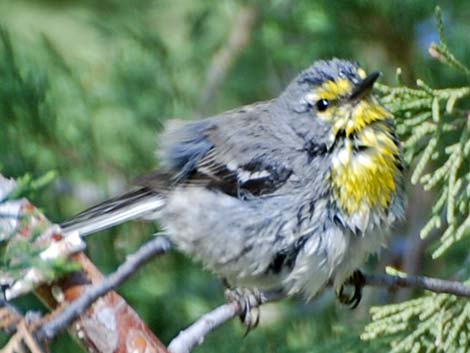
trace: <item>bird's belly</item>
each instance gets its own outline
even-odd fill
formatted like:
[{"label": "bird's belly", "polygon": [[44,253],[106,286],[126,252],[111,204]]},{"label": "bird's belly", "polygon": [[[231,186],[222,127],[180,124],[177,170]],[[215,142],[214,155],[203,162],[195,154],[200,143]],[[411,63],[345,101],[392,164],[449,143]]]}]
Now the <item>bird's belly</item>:
[{"label": "bird's belly", "polygon": [[365,263],[369,255],[376,254],[385,246],[385,241],[388,234],[387,229],[376,228],[376,229],[369,231],[364,234],[355,234],[350,231],[345,231],[349,240],[347,249],[341,261],[337,265],[333,275],[333,285],[336,289],[343,284],[352,274],[356,270]]},{"label": "bird's belly", "polygon": [[275,235],[271,232],[273,224],[270,218],[266,218],[264,214],[248,203],[226,195],[202,188],[193,187],[173,191],[169,196],[160,218],[165,231],[168,236],[182,252],[203,263],[206,268],[224,278],[233,286],[253,287],[261,289],[279,289],[280,279],[279,275],[269,274],[267,270],[274,256],[275,248]]},{"label": "bird's belly", "polygon": [[[312,298],[331,280],[340,286],[349,275],[361,265],[370,253],[378,251],[384,239],[380,234],[373,232],[361,235],[357,235],[327,219],[327,200],[318,200],[310,223],[297,229],[293,223],[297,222],[297,210],[290,216],[286,210],[274,210],[270,213],[258,205],[254,207],[248,202],[202,188],[193,188],[173,191],[169,196],[160,218],[167,235],[181,251],[198,261],[202,262],[205,267],[228,281],[231,286],[262,289],[282,289],[289,294],[302,294],[308,298]],[[280,253],[291,247],[303,234],[308,238],[296,251],[289,263],[285,262],[278,268],[272,264]],[[289,229],[296,229],[289,234]]]}]

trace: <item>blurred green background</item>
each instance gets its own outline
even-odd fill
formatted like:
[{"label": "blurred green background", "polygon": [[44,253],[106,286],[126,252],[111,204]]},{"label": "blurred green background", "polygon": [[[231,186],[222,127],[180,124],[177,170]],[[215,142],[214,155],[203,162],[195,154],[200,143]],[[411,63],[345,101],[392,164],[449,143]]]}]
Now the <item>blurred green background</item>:
[{"label": "blurred green background", "polygon": [[[194,119],[277,95],[295,74],[319,58],[341,57],[359,61],[365,69],[383,71],[382,83],[393,84],[396,67],[402,67],[405,83],[412,85],[418,76],[434,87],[461,85],[465,81],[458,73],[436,63],[427,53],[428,44],[438,40],[433,14],[436,3],[442,7],[449,47],[463,63],[470,62],[470,1],[378,1],[274,0],[270,1],[114,0],[89,1],[61,0],[0,0],[0,173],[14,178],[29,173],[37,177],[53,169],[59,175],[49,187],[31,196],[32,201],[53,221],[60,222],[86,207],[124,189],[129,180],[156,167],[154,153],[158,140],[157,133],[168,118]],[[262,326],[243,339],[243,329],[238,322],[229,323],[209,337],[198,352],[253,352],[377,352],[383,342],[359,342],[358,335],[366,321],[368,305],[405,299],[412,293],[366,289],[365,297],[359,309],[352,311],[336,303],[330,289],[311,305],[293,300],[266,306],[262,311]],[[119,290],[165,343],[196,318],[223,302],[223,289],[218,280],[176,253],[152,261]],[[445,276],[454,263],[431,264],[416,234],[428,213],[422,205],[430,198],[418,189],[410,191],[412,198],[407,225],[395,230],[396,235],[385,254],[369,263],[370,268],[379,271],[386,262],[410,272],[428,272]],[[158,229],[155,225],[134,222],[88,240],[88,253],[103,272],[108,273]],[[78,350],[65,334],[52,345],[53,352],[69,352]],[[22,307],[44,310],[29,296],[17,302]],[[461,262],[462,251],[457,250],[454,265]]]}]

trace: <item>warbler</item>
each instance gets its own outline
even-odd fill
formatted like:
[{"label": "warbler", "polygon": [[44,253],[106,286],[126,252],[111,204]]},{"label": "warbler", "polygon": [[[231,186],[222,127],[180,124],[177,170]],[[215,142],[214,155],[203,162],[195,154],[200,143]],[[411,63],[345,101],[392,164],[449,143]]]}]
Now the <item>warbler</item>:
[{"label": "warbler", "polygon": [[345,298],[342,294],[343,285],[351,277],[358,278],[357,270],[371,253],[377,253],[384,244],[389,227],[404,214],[403,170],[399,141],[395,133],[393,117],[372,94],[373,85],[379,76],[377,71],[368,75],[358,64],[345,60],[334,59],[317,61],[301,73],[274,99],[245,106],[197,121],[169,125],[160,138],[159,154],[161,166],[150,174],[137,179],[133,190],[89,209],[62,225],[65,232],[78,231],[82,236],[137,218],[158,220],[166,236],[182,251],[222,278],[232,287],[256,291],[281,290],[287,295],[302,295],[308,299],[315,297],[328,283],[332,283],[342,301],[357,305],[361,293]]}]

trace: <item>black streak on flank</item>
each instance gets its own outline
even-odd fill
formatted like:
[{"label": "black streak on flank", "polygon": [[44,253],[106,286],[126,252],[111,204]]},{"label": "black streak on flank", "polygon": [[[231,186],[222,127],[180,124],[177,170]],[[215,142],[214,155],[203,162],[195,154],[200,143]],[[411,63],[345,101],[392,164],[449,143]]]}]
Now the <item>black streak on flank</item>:
[{"label": "black streak on flank", "polygon": [[309,157],[308,161],[310,162],[314,159],[313,158],[317,156],[326,154],[328,150],[326,144],[317,144],[312,141],[308,141],[303,145],[303,150],[307,152]]},{"label": "black streak on flank", "polygon": [[283,268],[292,269],[295,263],[298,254],[304,246],[309,237],[305,235],[296,240],[293,245],[288,248],[282,250],[275,255],[271,263],[268,268],[268,272],[272,271],[273,273],[277,274],[281,272]]}]

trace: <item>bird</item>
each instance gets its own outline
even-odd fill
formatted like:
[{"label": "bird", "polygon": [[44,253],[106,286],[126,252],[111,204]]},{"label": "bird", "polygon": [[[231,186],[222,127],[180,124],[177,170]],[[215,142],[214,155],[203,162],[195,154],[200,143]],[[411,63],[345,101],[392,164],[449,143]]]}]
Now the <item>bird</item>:
[{"label": "bird", "polygon": [[[393,224],[403,217],[405,205],[403,168],[400,143],[395,131],[393,116],[373,94],[373,85],[381,74],[375,71],[369,74],[356,62],[334,58],[327,60],[318,60],[296,76],[276,98],[243,106],[220,114],[193,121],[169,123],[159,139],[158,155],[160,163],[157,169],[135,180],[131,189],[123,194],[92,207],[61,225],[64,232],[77,232],[82,236],[100,231],[134,219],[158,220],[164,233],[178,249],[224,280],[228,287],[243,293],[258,293],[268,290],[278,290],[288,296],[301,296],[310,301],[331,284],[342,302],[356,306],[360,301],[362,277],[359,270],[370,254],[378,253],[385,244]],[[343,289],[348,280],[355,284],[353,296],[344,296]],[[246,300],[246,315],[249,311],[250,301]]]}]

